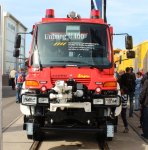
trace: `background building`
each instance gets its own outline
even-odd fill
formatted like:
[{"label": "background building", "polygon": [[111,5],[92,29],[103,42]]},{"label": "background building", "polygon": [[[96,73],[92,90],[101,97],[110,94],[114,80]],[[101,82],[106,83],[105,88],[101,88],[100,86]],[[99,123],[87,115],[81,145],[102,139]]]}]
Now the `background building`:
[{"label": "background building", "polygon": [[20,53],[20,57],[18,58],[13,57],[14,45],[15,37],[18,32],[26,32],[27,30],[27,28],[18,20],[11,14],[7,12],[2,11],[1,17],[2,19],[2,84],[4,85],[8,85],[8,79],[9,73],[14,67],[17,70],[22,67],[24,67],[25,61],[25,37],[24,33],[22,36],[21,43]]}]

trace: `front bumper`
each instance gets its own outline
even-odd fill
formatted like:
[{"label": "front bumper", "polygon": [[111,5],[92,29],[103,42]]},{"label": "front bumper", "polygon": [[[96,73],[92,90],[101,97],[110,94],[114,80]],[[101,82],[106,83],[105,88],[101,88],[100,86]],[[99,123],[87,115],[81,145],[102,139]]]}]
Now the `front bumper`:
[{"label": "front bumper", "polygon": [[71,102],[67,101],[66,103],[59,103],[51,101],[48,94],[44,95],[45,94],[32,94],[28,93],[26,94],[22,94],[21,99],[21,103],[22,105],[31,106],[46,106],[50,107],[50,111],[56,111],[57,108],[62,108],[60,109],[69,108],[85,108],[83,109],[87,112],[91,112],[91,108],[94,107],[117,107],[121,105],[121,97],[119,95],[113,96],[95,96],[88,100],[87,99],[85,100],[83,99],[82,101],[78,102]]}]

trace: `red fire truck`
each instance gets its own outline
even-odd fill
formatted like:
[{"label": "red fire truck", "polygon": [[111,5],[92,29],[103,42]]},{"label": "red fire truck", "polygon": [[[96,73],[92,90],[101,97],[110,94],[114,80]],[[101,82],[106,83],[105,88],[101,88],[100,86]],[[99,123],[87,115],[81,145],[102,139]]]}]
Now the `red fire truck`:
[{"label": "red fire truck", "polygon": [[[114,66],[112,40],[113,28],[101,19],[99,15],[99,10],[91,10],[91,18],[82,18],[76,13],[72,11],[68,14],[66,18],[58,18],[54,17],[54,9],[46,9],[46,18],[42,18],[41,22],[37,23],[33,26],[31,48],[29,53],[28,66],[28,74],[22,88],[20,106],[21,111],[24,115],[24,128],[27,132],[27,137],[36,140],[41,140],[45,132],[49,132],[54,130],[73,131],[87,131],[99,133],[104,139],[108,137],[112,138],[114,136],[114,132],[116,116],[119,115],[121,106],[121,100],[118,85],[115,77],[114,76]],[[21,35],[18,34],[16,38],[14,57],[18,57],[21,40]],[[131,37],[127,36],[126,39],[126,46],[129,50],[131,46]]]}]

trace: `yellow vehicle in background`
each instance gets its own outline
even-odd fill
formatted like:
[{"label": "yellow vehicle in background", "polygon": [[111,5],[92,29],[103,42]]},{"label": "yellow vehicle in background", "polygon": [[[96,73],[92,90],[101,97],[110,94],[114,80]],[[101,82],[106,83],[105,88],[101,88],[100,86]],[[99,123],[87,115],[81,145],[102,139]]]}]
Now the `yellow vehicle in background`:
[{"label": "yellow vehicle in background", "polygon": [[133,47],[133,51],[135,51],[135,58],[131,59],[128,59],[127,56],[127,50],[117,49],[114,50],[114,61],[116,65],[116,71],[119,72],[121,70],[125,70],[126,67],[132,67],[134,68],[134,72],[136,72],[140,70],[141,71],[143,70],[144,73],[148,71],[148,40],[146,41],[145,41],[141,43],[136,46]]},{"label": "yellow vehicle in background", "polygon": [[115,49],[114,52],[114,61],[116,65],[116,71],[119,72],[121,70],[126,70],[124,69],[128,66],[129,67],[133,67],[133,59],[127,58],[127,50]]},{"label": "yellow vehicle in background", "polygon": [[135,70],[136,71],[143,69],[144,73],[148,71],[148,40],[146,41],[144,41],[133,48],[134,49],[136,53],[136,57],[133,61],[133,67]]}]

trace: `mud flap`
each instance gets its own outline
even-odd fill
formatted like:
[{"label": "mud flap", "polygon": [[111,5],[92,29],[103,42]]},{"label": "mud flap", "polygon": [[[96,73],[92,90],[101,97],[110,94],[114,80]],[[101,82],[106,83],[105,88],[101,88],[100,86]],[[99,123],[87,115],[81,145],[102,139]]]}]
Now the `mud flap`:
[{"label": "mud flap", "polygon": [[27,135],[33,135],[33,123],[26,123],[26,127]]},{"label": "mud flap", "polygon": [[107,137],[114,137],[114,125],[111,124],[107,124]]},{"label": "mud flap", "polygon": [[40,130],[40,125],[36,123],[34,123],[34,120],[29,121],[31,122],[26,123],[26,126],[27,136],[29,139],[33,139],[35,141],[42,141],[43,137],[43,134]]}]

